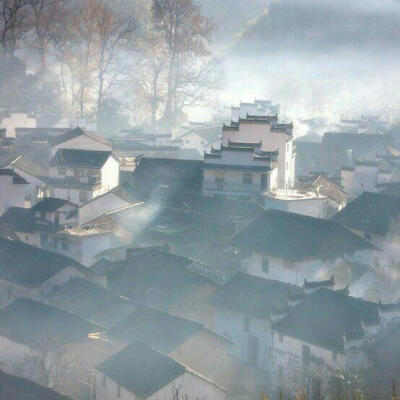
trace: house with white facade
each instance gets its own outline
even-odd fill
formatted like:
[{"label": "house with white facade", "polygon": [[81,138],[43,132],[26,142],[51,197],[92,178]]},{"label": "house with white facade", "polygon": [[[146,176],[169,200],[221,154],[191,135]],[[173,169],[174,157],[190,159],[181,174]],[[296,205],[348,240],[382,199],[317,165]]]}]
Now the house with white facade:
[{"label": "house with white facade", "polygon": [[[61,391],[74,399],[81,398],[82,394],[91,386],[91,371],[98,363],[107,358],[112,354],[111,346],[99,339],[104,328],[73,314],[59,308],[37,301],[25,298],[19,298],[0,311],[0,361],[4,370],[9,373],[18,373],[27,378],[38,381],[43,380],[43,373],[47,374],[50,385],[56,387]],[[28,366],[37,366],[39,362],[44,364],[44,369]]]},{"label": "house with white facade", "polygon": [[9,228],[17,235],[19,239],[25,243],[39,247],[45,250],[55,251],[73,259],[82,264],[89,266],[95,261],[96,254],[107,249],[114,246],[115,239],[114,234],[111,230],[103,226],[91,225],[78,226],[78,207],[66,200],[50,198],[46,198],[40,203],[32,209],[12,207],[0,217],[0,224]]},{"label": "house with white facade", "polygon": [[268,210],[256,220],[249,224],[234,237],[231,244],[245,253],[242,268],[248,273],[256,276],[284,281],[300,285],[306,279],[313,281],[322,279],[338,262],[357,262],[363,264],[372,265],[374,258],[382,256],[376,247],[339,224],[331,221],[275,210]]},{"label": "house with white facade", "polygon": [[225,389],[176,361],[141,342],[135,342],[97,366],[96,371],[96,400],[117,400],[121,398],[127,400],[145,399],[158,400],[163,400],[167,398],[173,398],[198,399],[202,398],[219,400],[226,399],[226,393]]},{"label": "house with white facade", "polygon": [[380,186],[393,182],[395,179],[393,170],[386,168],[382,168],[381,164],[377,161],[356,161],[352,167],[345,167],[340,170],[341,184],[345,191],[353,198],[355,198],[364,192],[380,192]]},{"label": "house with white facade", "polygon": [[302,294],[302,288],[286,283],[275,280],[266,279],[242,273],[238,273],[229,281],[217,289],[213,297],[215,326],[215,331],[220,335],[232,340],[235,344],[232,354],[242,361],[266,371],[270,371],[272,363],[272,341],[271,328],[273,315],[276,309],[280,310],[288,307],[289,295],[295,295]]},{"label": "house with white facade", "polygon": [[48,180],[48,170],[42,165],[25,154],[24,156],[19,156],[12,159],[6,163],[0,168],[5,169],[12,169],[17,174],[28,182],[28,186],[25,189],[25,206],[30,207],[34,205],[45,197],[50,196],[51,190]]},{"label": "house with white facade", "polygon": [[12,240],[0,239],[0,303],[3,307],[19,297],[24,297],[39,300],[53,289],[54,287],[61,286],[75,277],[85,277],[85,272],[84,267],[71,258],[26,244],[20,241]]},{"label": "house with white facade", "polygon": [[204,153],[204,166],[203,193],[207,196],[213,196],[256,200],[266,208],[283,210],[326,219],[326,197],[313,190],[295,190],[295,165],[296,151],[293,140],[293,124],[279,123],[277,115],[271,116],[256,116],[247,114],[246,118],[239,118],[238,122],[232,121],[230,125],[223,125],[222,139],[219,147],[211,147],[211,151]]},{"label": "house with white facade", "polygon": [[114,344],[118,344],[122,348],[137,340],[141,341],[152,348],[206,377],[218,385],[224,387],[231,398],[243,398],[245,392],[250,396],[257,394],[267,383],[258,381],[256,385],[256,376],[254,368],[248,366],[232,355],[230,351],[234,348],[235,343],[205,328],[202,324],[166,313],[158,310],[143,306],[139,306],[135,311],[107,331],[107,336]]},{"label": "house with white facade", "polygon": [[343,225],[355,233],[364,238],[383,250],[389,262],[397,264],[399,254],[397,248],[399,240],[400,197],[377,193],[365,192],[350,203],[331,219]]},{"label": "house with white facade", "polygon": [[0,216],[11,207],[25,207],[25,200],[28,187],[29,183],[23,178],[11,169],[0,169]]},{"label": "house with white facade", "polygon": [[179,138],[180,142],[180,147],[183,149],[196,149],[201,156],[206,150],[209,150],[210,146],[214,144],[218,144],[220,141],[220,137],[221,133],[219,127],[211,126],[202,126],[200,127],[194,128],[185,133]]},{"label": "house with white facade", "polygon": [[335,291],[327,288],[320,287],[299,297],[293,297],[288,308],[275,317],[273,327],[273,348],[272,353],[273,361],[274,381],[277,387],[290,385],[294,391],[308,382],[311,390],[318,390],[329,385],[330,378],[336,374],[338,369],[344,373],[368,366],[367,349],[386,328],[392,324],[400,321],[400,304],[379,304],[349,296],[346,290]]},{"label": "house with white facade", "polygon": [[68,200],[76,204],[82,204],[118,186],[119,182],[119,164],[110,151],[91,150],[60,148],[55,154],[50,162],[49,175],[49,184],[52,188],[53,197],[64,199]]}]

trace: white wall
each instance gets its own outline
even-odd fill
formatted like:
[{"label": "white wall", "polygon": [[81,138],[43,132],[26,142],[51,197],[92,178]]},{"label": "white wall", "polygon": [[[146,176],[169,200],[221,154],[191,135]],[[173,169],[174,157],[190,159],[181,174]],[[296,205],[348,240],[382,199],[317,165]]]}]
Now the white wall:
[{"label": "white wall", "polygon": [[283,194],[281,197],[265,196],[263,197],[264,204],[263,204],[266,209],[272,209],[295,213],[308,216],[319,218],[326,218],[327,198],[311,198],[297,199],[291,198],[291,193],[289,190],[288,194],[288,198],[285,198]]},{"label": "white wall", "polygon": [[109,158],[101,170],[102,178],[102,193],[105,193],[118,186],[119,184],[119,162],[115,159],[113,157],[109,157]]},{"label": "white wall", "polygon": [[25,194],[29,189],[28,185],[24,184],[13,184],[13,176],[5,175],[0,175],[0,216],[11,207],[25,207]]},{"label": "white wall", "polygon": [[1,127],[6,129],[6,136],[15,138],[16,134],[15,132],[15,128],[36,128],[36,119],[28,117],[27,113],[13,113],[8,117],[4,118],[1,122]]}]

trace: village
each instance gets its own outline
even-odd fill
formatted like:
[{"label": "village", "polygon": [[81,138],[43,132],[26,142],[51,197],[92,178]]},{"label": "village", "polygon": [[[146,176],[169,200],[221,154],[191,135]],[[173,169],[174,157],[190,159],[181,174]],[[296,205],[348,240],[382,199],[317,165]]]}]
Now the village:
[{"label": "village", "polygon": [[391,0],[267,0],[0,0],[0,400],[400,400],[400,145],[399,2]]},{"label": "village", "polygon": [[[314,134],[294,139],[296,125],[280,122],[276,104],[258,100],[231,108],[231,118],[216,129],[209,125],[189,127],[180,137],[126,131],[115,141],[80,127],[62,129],[36,126],[35,117],[13,112],[2,120],[0,191],[0,362],[2,373],[16,375],[48,385],[74,399],[94,400],[187,398],[222,399],[255,399],[281,391],[299,390],[306,381],[315,396],[339,377],[337,373],[379,365],[380,391],[391,390],[394,369],[399,368],[400,296],[398,219],[400,211],[400,155],[394,135],[375,118],[365,117],[335,132],[326,132],[318,142]],[[200,157],[182,159],[179,155],[189,149]]]}]

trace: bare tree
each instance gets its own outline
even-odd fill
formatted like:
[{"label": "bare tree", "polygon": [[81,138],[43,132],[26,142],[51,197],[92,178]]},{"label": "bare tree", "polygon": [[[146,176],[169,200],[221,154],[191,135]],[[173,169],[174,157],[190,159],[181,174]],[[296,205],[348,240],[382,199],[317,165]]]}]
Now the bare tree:
[{"label": "bare tree", "polygon": [[210,61],[211,57],[209,46],[211,33],[213,29],[213,22],[202,14],[200,8],[191,0],[153,0],[152,14],[154,27],[162,36],[167,52],[166,83],[167,91],[164,108],[163,119],[169,124],[175,123],[181,110],[187,106],[197,105],[206,101],[206,94],[217,87],[219,79],[215,62]]},{"label": "bare tree", "polygon": [[68,12],[67,5],[69,0],[27,0],[32,11],[31,14],[31,23],[33,34],[34,34],[33,47],[38,53],[40,58],[40,65],[43,71],[46,67],[47,56],[49,52],[49,47],[55,34],[55,31],[60,23],[65,25]]},{"label": "bare tree", "polygon": [[17,47],[18,41],[21,40],[24,34],[27,30],[27,17],[28,13],[27,6],[27,0],[0,0],[0,43],[3,54],[8,57],[13,55]]},{"label": "bare tree", "polygon": [[119,2],[117,1],[111,3],[103,0],[91,0],[95,3],[95,7],[91,8],[95,25],[95,39],[96,43],[95,50],[96,52],[95,57],[97,61],[97,114],[100,111],[103,101],[113,87],[124,74],[124,68],[126,65],[126,59],[121,61],[122,52],[127,50],[127,45],[130,41],[131,35],[134,30],[133,18],[126,16],[118,10]]}]

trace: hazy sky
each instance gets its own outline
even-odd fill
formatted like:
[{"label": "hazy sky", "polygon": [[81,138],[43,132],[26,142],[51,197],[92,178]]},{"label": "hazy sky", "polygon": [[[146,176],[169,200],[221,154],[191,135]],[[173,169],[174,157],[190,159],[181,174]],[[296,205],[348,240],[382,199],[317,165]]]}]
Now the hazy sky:
[{"label": "hazy sky", "polygon": [[228,103],[236,103],[241,100],[265,97],[281,103],[283,111],[291,118],[318,116],[339,117],[344,114],[348,116],[363,113],[383,113],[392,117],[399,114],[400,71],[398,67],[400,59],[400,2],[393,0],[279,0],[272,1],[258,0],[199,0],[209,16],[213,17],[218,27],[215,35],[214,46],[223,57],[227,77],[225,90],[221,95],[221,101]]}]

